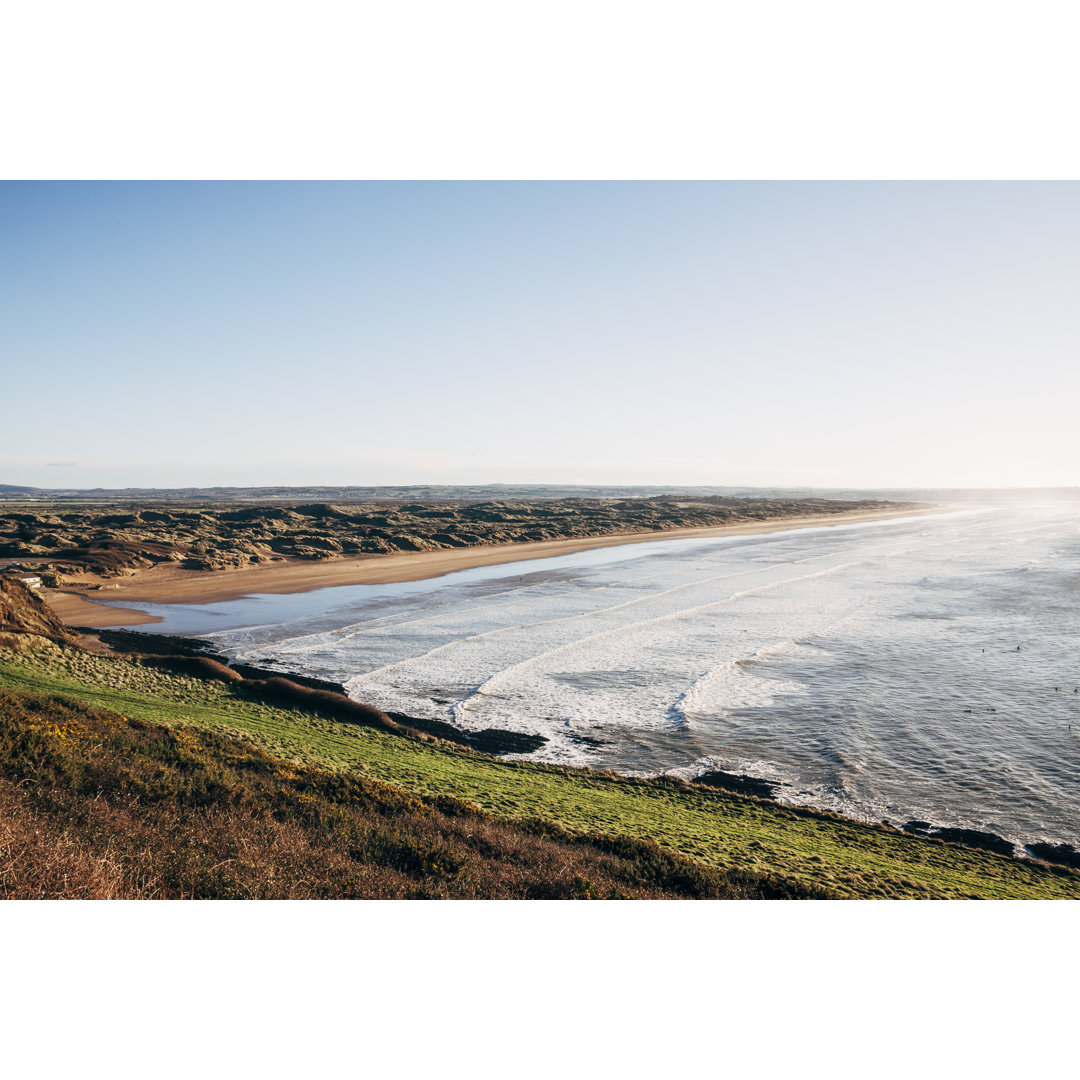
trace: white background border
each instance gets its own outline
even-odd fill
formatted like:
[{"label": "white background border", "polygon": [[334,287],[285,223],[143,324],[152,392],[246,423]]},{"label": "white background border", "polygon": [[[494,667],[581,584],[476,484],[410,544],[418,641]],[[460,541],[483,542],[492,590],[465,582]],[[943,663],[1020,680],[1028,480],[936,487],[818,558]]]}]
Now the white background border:
[{"label": "white background border", "polygon": [[[0,41],[0,178],[701,179],[1073,179],[1077,177],[1075,26],[1067,3],[611,2],[184,3],[45,3],[5,6]],[[6,952],[1,996],[10,1075],[108,1071],[115,1076],[348,1074],[485,1077],[763,1073],[869,1077],[1026,1076],[1064,1059],[1073,1027],[1059,973],[1077,970],[1076,907],[1063,903],[881,903],[429,904],[7,904],[0,909]]]}]

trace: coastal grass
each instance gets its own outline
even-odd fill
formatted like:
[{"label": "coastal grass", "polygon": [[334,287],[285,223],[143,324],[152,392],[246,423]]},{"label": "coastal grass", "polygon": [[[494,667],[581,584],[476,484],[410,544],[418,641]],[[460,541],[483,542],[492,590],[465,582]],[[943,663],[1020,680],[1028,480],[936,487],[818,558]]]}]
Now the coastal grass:
[{"label": "coastal grass", "polygon": [[19,899],[683,899],[804,899],[829,894],[771,875],[710,869],[645,841],[594,834],[579,836],[543,822],[501,822],[466,803],[445,797],[425,798],[368,778],[287,763],[240,739],[135,720],[59,697],[0,690],[0,897]]},{"label": "coastal grass", "polygon": [[602,834],[649,842],[719,871],[775,875],[826,895],[849,898],[1080,898],[1080,876],[1072,871],[908,835],[893,829],[670,780],[635,780],[587,770],[502,760],[432,742],[426,742],[307,711],[254,701],[236,686],[158,670],[34,639],[20,649],[0,652],[0,689],[64,696],[80,704],[175,728],[195,728],[247,740],[263,751],[301,767],[321,769],[383,782],[419,797],[449,797],[471,805],[497,821],[522,823],[539,819],[571,835]]}]

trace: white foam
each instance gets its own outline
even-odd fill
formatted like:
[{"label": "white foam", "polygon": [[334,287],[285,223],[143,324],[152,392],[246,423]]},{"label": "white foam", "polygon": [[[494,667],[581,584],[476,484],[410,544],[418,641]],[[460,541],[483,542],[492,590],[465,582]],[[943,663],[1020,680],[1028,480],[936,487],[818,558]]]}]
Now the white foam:
[{"label": "white foam", "polygon": [[705,672],[682,693],[671,706],[669,712],[673,719],[689,723],[696,719],[712,718],[741,709],[766,709],[781,697],[798,695],[805,690],[801,683],[759,675],[760,661],[795,651],[801,647],[793,640],[788,640],[731,661]]},{"label": "white foam", "polygon": [[[691,770],[705,760],[726,771],[792,781],[782,798],[900,819],[904,792],[921,792],[908,817],[961,821],[955,800],[990,791],[1001,805],[1017,805],[1001,781],[1005,760],[1012,789],[1022,782],[1025,806],[1041,806],[1071,783],[1080,772],[1075,743],[1054,741],[1080,713],[1080,694],[1053,693],[1053,685],[1068,683],[1080,618],[1069,605],[1068,581],[1080,579],[1080,550],[1060,533],[1073,522],[1061,508],[1038,517],[1003,512],[943,520],[923,517],[879,532],[808,530],[723,545],[668,546],[654,555],[513,583],[415,589],[400,603],[342,612],[339,627],[313,620],[233,637],[250,658],[273,654],[284,667],[347,681],[351,695],[386,709],[455,721],[470,728],[496,727],[543,734],[551,741],[533,757],[633,771]],[[1054,603],[1053,619],[1038,619]]]}]

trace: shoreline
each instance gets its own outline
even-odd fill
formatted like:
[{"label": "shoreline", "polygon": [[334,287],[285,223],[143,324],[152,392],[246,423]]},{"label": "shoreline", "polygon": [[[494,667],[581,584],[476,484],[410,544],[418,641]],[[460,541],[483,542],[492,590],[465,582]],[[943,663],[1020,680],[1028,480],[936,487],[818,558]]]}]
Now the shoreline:
[{"label": "shoreline", "polygon": [[291,594],[337,586],[396,583],[436,578],[465,569],[546,558],[614,546],[677,539],[691,539],[760,534],[797,529],[827,527],[942,513],[948,507],[927,507],[773,519],[763,522],[595,536],[515,544],[490,545],[310,561],[284,561],[232,570],[212,571],[184,570],[164,562],[120,580],[103,582],[88,576],[85,588],[41,589],[42,596],[64,624],[97,628],[151,624],[163,621],[160,617],[122,606],[122,601],[156,604],[194,604],[232,601],[255,593]]},{"label": "shoreline", "polygon": [[[322,705],[346,710],[336,718],[348,720],[357,707],[342,684],[301,674],[232,661],[225,655],[196,649],[173,651],[182,635],[143,635],[121,631],[125,638],[119,654],[147,649],[151,655],[138,662],[170,672],[208,677],[202,663],[209,660],[236,673],[240,682],[251,688],[275,686],[277,690],[256,690],[270,705],[288,701],[303,706],[317,699]],[[1018,838],[1013,842],[999,833],[962,825],[945,826],[912,817],[904,825],[883,819],[879,823],[899,833],[990,852],[1011,859],[1035,859],[1080,870],[1080,856],[1070,844]],[[652,773],[613,773],[622,780],[698,785],[765,802],[775,807],[875,827],[878,821],[821,806],[784,800],[780,791],[788,783],[713,768],[691,777],[663,771]],[[420,738],[429,737],[497,758],[506,754],[531,755],[549,741],[546,737],[499,728],[470,731],[447,722],[390,711],[383,713],[393,724]],[[532,759],[530,764],[596,771],[589,765],[555,766],[553,762]],[[116,656],[117,650],[110,646],[109,652]],[[293,686],[282,688],[282,681]]]},{"label": "shoreline", "polygon": [[[508,817],[572,818],[570,825],[582,833],[610,826],[611,799],[617,800],[621,835],[643,838],[710,866],[778,874],[839,890],[836,898],[1076,899],[1077,871],[1066,864],[1050,865],[1027,854],[1004,854],[826,810],[798,806],[675,777],[630,777],[538,762],[503,763],[488,754],[439,747],[438,769],[431,769],[432,755],[423,747],[411,754],[412,740],[404,740],[405,761],[381,756],[378,730],[363,760],[362,775],[422,797],[451,797],[479,809]],[[0,671],[2,687],[24,693],[57,694],[101,709],[100,686],[114,684],[90,673],[80,679],[82,693],[70,686],[70,671],[56,672],[49,666],[13,664]],[[148,724],[199,732],[208,726],[200,710],[187,717],[184,700],[158,699],[156,691],[137,686],[123,694],[124,715]],[[357,767],[355,747],[336,753],[338,743],[322,744],[314,756],[314,766],[350,775]],[[267,732],[249,734],[239,717],[229,714],[229,728],[261,749],[267,749]],[[600,785],[604,801],[595,805],[590,794]],[[298,734],[304,716],[289,712]]]}]

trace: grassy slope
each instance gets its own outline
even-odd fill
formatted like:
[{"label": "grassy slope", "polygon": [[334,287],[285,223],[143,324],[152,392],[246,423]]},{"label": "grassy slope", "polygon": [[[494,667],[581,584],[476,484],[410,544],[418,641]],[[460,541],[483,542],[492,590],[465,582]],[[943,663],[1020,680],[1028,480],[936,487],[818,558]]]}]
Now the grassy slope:
[{"label": "grassy slope", "polygon": [[829,898],[828,894],[768,875],[709,868],[645,841],[594,834],[577,836],[549,823],[501,821],[457,799],[422,797],[365,777],[296,765],[263,753],[246,740],[130,719],[58,696],[0,690],[0,898],[27,899],[438,899],[790,899]]},{"label": "grassy slope", "polygon": [[466,751],[458,752],[294,710],[252,702],[228,687],[48,645],[33,653],[0,656],[0,687],[61,694],[143,720],[245,735],[268,752],[306,764],[355,771],[419,794],[448,795],[474,803],[500,818],[545,818],[575,832],[601,831],[651,840],[713,867],[775,872],[848,897],[893,897],[1080,898],[1080,875],[941,843],[911,838],[891,830],[694,787],[622,780],[609,775],[538,765],[502,762]]}]

